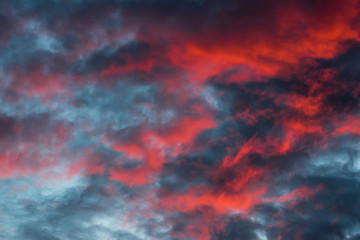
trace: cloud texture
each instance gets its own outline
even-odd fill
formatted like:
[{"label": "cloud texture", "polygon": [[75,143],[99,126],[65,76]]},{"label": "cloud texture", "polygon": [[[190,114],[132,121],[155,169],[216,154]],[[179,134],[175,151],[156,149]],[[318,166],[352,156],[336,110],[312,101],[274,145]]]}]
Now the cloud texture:
[{"label": "cloud texture", "polygon": [[360,239],[360,5],[358,0],[239,0],[86,0],[2,0],[0,4],[0,212],[0,238],[10,240],[140,240],[144,239],[185,240],[351,240]]}]

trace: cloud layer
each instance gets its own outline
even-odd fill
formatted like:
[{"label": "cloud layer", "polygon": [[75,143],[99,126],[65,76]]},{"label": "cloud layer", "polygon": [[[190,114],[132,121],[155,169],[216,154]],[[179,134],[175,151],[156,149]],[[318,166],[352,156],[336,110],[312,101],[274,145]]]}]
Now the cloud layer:
[{"label": "cloud layer", "polygon": [[161,239],[218,240],[235,239],[264,240],[360,239],[360,151],[360,6],[358,0],[300,0],[282,1],[262,0],[248,1],[184,0],[180,1],[150,0],[59,1],[53,0],[5,0],[0,2],[0,193],[0,238],[11,240],[28,239],[45,240],[122,240]]}]

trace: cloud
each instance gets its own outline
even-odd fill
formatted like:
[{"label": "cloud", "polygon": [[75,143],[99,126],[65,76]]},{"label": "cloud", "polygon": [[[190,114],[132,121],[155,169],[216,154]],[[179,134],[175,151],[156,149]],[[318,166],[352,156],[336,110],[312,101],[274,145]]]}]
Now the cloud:
[{"label": "cloud", "polygon": [[357,239],[360,235],[358,189],[360,128],[359,101],[359,2],[354,0],[278,1],[267,0],[245,1],[188,0],[184,1],[143,0],[67,1],[19,1],[0,2],[0,193],[0,239],[167,239],[278,239]]}]

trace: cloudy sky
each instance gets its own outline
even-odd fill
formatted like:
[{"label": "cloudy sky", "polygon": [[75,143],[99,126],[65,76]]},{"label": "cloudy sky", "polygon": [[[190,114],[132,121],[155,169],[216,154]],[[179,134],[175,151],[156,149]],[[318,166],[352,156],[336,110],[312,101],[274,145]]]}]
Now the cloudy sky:
[{"label": "cloudy sky", "polygon": [[360,2],[355,0],[78,0],[0,0],[0,239],[7,240],[301,240],[360,240]]}]

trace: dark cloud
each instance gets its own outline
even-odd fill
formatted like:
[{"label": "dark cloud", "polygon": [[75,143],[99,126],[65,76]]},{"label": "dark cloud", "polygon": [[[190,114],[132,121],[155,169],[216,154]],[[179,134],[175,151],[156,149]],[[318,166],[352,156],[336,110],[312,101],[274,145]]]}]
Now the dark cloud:
[{"label": "dark cloud", "polygon": [[117,48],[118,49],[106,48],[98,51],[98,50],[93,53],[83,62],[79,63],[78,67],[75,67],[75,72],[78,74],[84,74],[88,72],[94,71],[99,72],[110,67],[111,65],[119,67],[128,65],[128,63],[139,62],[148,54],[150,46],[145,43],[132,42]]},{"label": "dark cloud", "polygon": [[215,239],[213,240],[220,239],[247,239],[252,240],[259,239],[259,238],[255,231],[257,230],[257,224],[248,220],[239,218],[230,218],[226,224],[226,225],[223,231],[214,234],[211,239]]}]

